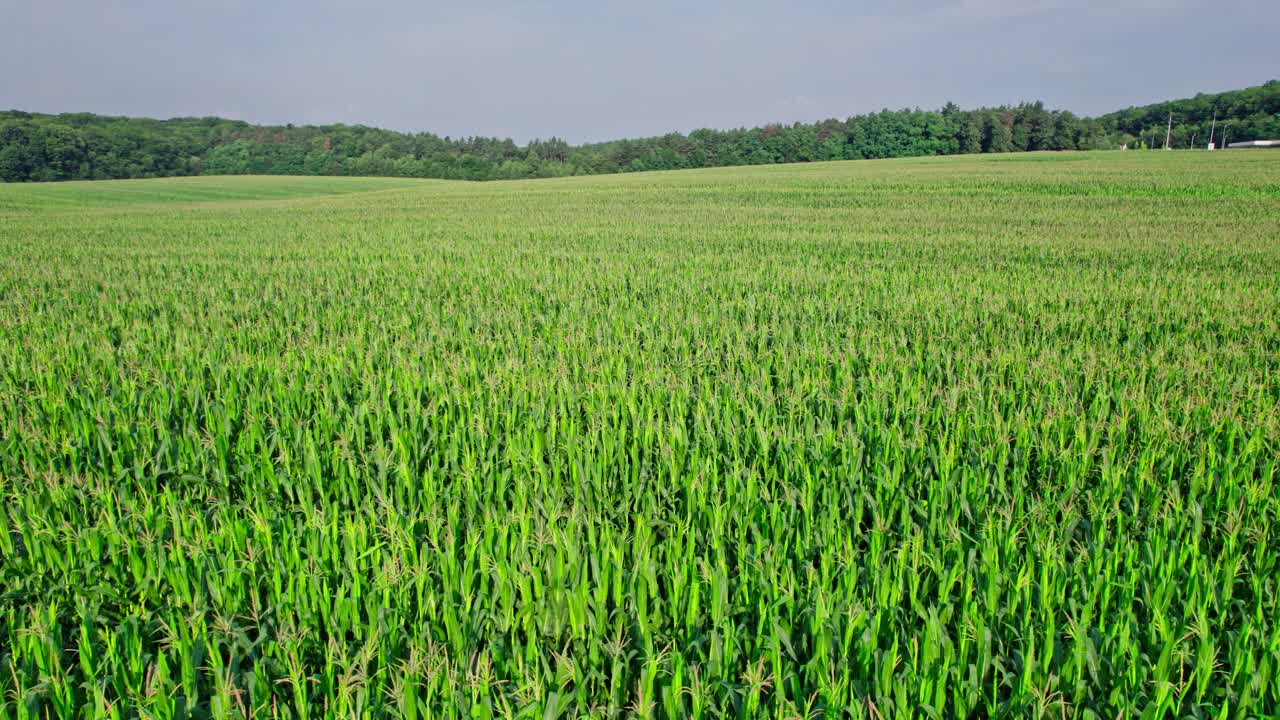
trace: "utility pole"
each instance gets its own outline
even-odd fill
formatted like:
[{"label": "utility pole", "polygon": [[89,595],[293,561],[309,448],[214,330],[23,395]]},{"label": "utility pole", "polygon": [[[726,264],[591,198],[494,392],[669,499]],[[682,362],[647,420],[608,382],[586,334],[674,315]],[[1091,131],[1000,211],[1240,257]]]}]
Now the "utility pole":
[{"label": "utility pole", "polygon": [[1172,118],[1173,114],[1171,110],[1169,114],[1168,123],[1166,137],[1166,141],[1164,147],[1165,150],[1171,150],[1171,136]]},{"label": "utility pole", "polygon": [[1211,131],[1209,141],[1208,149],[1211,150],[1215,149],[1213,142],[1214,135],[1216,128],[1216,108],[1213,117],[1213,122],[1211,126]]}]

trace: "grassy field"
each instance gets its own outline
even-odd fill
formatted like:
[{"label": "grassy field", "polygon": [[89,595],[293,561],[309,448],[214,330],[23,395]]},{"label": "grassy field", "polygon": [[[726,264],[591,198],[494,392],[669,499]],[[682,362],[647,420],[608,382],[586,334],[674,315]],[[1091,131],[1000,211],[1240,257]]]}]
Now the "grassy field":
[{"label": "grassy field", "polygon": [[1251,718],[1280,716],[1280,153],[1149,152],[871,161],[484,184],[328,178],[209,178],[0,187],[0,717],[709,718]]},{"label": "grassy field", "polygon": [[161,205],[182,209],[192,204],[244,201],[284,200],[411,187],[426,187],[440,182],[388,178],[326,177],[195,177],[103,182],[87,181],[17,185],[0,185],[0,213],[31,211],[48,212],[71,209],[96,209]]}]

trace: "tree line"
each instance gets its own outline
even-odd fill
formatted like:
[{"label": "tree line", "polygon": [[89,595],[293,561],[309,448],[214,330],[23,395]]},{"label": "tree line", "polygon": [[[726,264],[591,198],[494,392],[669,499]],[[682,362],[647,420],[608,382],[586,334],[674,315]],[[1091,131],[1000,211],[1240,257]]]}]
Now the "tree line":
[{"label": "tree line", "polygon": [[655,170],[833,160],[1045,150],[1162,147],[1170,112],[1174,113],[1174,147],[1205,146],[1216,112],[1219,142],[1280,137],[1280,80],[1260,86],[1133,108],[1089,119],[1036,102],[966,111],[951,103],[936,111],[905,109],[806,123],[725,130],[700,129],[692,132],[576,146],[555,138],[518,145],[513,140],[481,137],[453,138],[427,133],[401,133],[358,125],[262,126],[218,118],[139,119],[80,113],[53,115],[14,111],[0,112],[0,182],[238,174],[391,176],[473,180],[513,179]]},{"label": "tree line", "polygon": [[1171,147],[1176,148],[1206,147],[1210,141],[1210,132],[1219,148],[1236,141],[1280,139],[1280,80],[1273,80],[1262,85],[1216,94],[1199,94],[1194,97],[1127,109],[1101,116],[1097,121],[1131,147],[1163,147],[1172,114]]}]

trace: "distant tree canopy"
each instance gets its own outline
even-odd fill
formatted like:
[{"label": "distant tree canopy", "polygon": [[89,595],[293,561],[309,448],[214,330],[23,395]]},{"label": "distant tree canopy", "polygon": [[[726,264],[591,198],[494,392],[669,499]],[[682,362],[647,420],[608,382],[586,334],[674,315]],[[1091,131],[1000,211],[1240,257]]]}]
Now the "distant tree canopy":
[{"label": "distant tree canopy", "polygon": [[1178,148],[1205,147],[1209,142],[1210,130],[1214,129],[1214,140],[1221,148],[1224,136],[1227,142],[1267,139],[1280,139],[1280,80],[1273,80],[1262,85],[1218,94],[1199,94],[1194,97],[1127,109],[1101,116],[1097,120],[1103,131],[1134,147],[1143,140],[1151,147],[1163,147],[1171,112],[1173,123],[1171,146]]},{"label": "distant tree canopy", "polygon": [[428,133],[407,134],[361,126],[259,126],[220,118],[134,119],[84,113],[51,115],[14,111],[0,112],[0,182],[154,177],[208,174],[354,175],[490,180],[756,164],[1038,150],[1069,150],[1162,145],[1170,111],[1174,114],[1174,147],[1204,146],[1216,111],[1219,131],[1230,141],[1280,137],[1280,80],[1260,86],[1135,108],[1091,119],[1047,108],[1041,102],[964,111],[951,102],[939,111],[890,110],[838,120],[731,130],[709,130],[578,146],[553,138],[520,146],[509,140],[478,137],[453,139]]}]

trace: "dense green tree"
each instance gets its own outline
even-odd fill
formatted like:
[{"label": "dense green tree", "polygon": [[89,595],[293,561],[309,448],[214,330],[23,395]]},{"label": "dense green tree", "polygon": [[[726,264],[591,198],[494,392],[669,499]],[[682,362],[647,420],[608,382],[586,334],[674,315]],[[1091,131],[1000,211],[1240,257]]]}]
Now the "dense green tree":
[{"label": "dense green tree", "polygon": [[1052,133],[1049,140],[1049,149],[1058,150],[1074,150],[1081,147],[1081,121],[1069,111],[1063,111],[1056,117]]},{"label": "dense green tree", "polygon": [[1273,80],[1262,85],[1216,94],[1200,94],[1195,97],[1122,110],[1099,117],[1094,122],[1100,132],[1136,147],[1145,140],[1153,147],[1163,147],[1170,112],[1174,118],[1174,147],[1187,147],[1194,135],[1197,147],[1204,147],[1208,142],[1215,115],[1218,121],[1214,141],[1220,143],[1223,129],[1227,128],[1227,135],[1238,140],[1269,139],[1280,138],[1280,80]]},{"label": "dense green tree", "polygon": [[1163,144],[1170,111],[1174,113],[1174,147],[1204,146],[1216,111],[1219,131],[1233,140],[1280,138],[1280,80],[1260,86],[1129,109],[1091,119],[1048,109],[1040,102],[967,111],[950,102],[938,111],[904,109],[812,123],[723,130],[700,129],[689,133],[575,146],[555,137],[520,146],[510,140],[484,137],[452,138],[426,133],[407,134],[356,125],[302,126],[257,126],[221,118],[130,119],[81,113],[46,115],[16,111],[0,112],[0,181],[126,178],[198,174],[386,175],[480,180],[809,161],[1032,150],[1068,150]]},{"label": "dense green tree", "polygon": [[8,122],[0,126],[0,181],[9,182],[17,182],[31,179],[33,169],[41,160],[33,155],[30,134],[26,126],[18,122]]},{"label": "dense green tree", "polygon": [[1023,116],[1026,127],[1026,144],[1017,143],[1017,148],[1033,151],[1038,150],[1059,149],[1053,147],[1053,140],[1055,136],[1055,117],[1044,108],[1043,103],[1037,102],[1024,106]]},{"label": "dense green tree", "polygon": [[988,153],[1005,153],[1013,150],[1012,127],[1012,113],[1006,111],[1002,112],[991,111],[984,114],[983,125],[982,151]]}]

